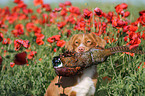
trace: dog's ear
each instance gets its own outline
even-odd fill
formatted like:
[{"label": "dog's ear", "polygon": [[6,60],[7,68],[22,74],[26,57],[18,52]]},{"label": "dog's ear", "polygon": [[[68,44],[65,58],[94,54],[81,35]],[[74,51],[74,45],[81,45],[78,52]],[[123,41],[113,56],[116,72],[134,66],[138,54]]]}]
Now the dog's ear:
[{"label": "dog's ear", "polygon": [[77,35],[73,35],[67,43],[66,41],[65,48],[66,49],[69,51],[73,51],[73,43],[76,36]]},{"label": "dog's ear", "polygon": [[89,34],[93,36],[92,37],[95,39],[96,43],[96,47],[97,46],[104,48],[106,45],[106,41],[100,37],[96,35],[96,34],[92,32],[92,33]]}]

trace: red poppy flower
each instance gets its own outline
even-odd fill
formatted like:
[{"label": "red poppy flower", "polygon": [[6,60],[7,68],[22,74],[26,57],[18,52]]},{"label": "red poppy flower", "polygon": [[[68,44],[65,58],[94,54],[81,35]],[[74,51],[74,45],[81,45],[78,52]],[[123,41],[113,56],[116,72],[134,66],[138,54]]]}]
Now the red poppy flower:
[{"label": "red poppy flower", "polygon": [[67,14],[67,9],[65,8],[63,8],[60,13],[61,16],[66,16]]},{"label": "red poppy flower", "polygon": [[106,17],[108,21],[108,23],[111,23],[114,15],[114,12],[108,12],[108,15],[107,13]]},{"label": "red poppy flower", "polygon": [[59,3],[59,7],[64,8],[65,6],[65,4],[63,3]]},{"label": "red poppy flower", "polygon": [[39,38],[36,38],[36,43],[39,45],[43,45],[44,43],[43,39]]},{"label": "red poppy flower", "polygon": [[115,6],[116,12],[120,14],[123,10],[123,9],[127,9],[128,5],[125,3],[121,3],[123,4],[117,4],[119,5]]},{"label": "red poppy flower", "polygon": [[104,16],[104,14],[102,10],[100,8],[96,7],[94,10],[95,15],[99,16],[100,17]]},{"label": "red poppy flower", "polygon": [[124,41],[127,41],[128,37],[129,36],[125,36],[124,39]]},{"label": "red poppy flower", "polygon": [[124,13],[124,17],[127,17],[131,14],[129,13],[131,12],[127,11]]},{"label": "red poppy flower", "polygon": [[44,11],[51,11],[51,8],[49,4],[42,4],[42,6],[40,6],[46,10]]},{"label": "red poppy flower", "polygon": [[54,48],[53,51],[56,52],[57,50],[58,49]]},{"label": "red poppy flower", "polygon": [[14,0],[14,3],[18,3],[17,4],[23,1],[19,0]]},{"label": "red poppy flower", "polygon": [[2,64],[2,60],[3,62],[1,55],[0,57],[0,65]]},{"label": "red poppy flower", "polygon": [[65,22],[59,22],[58,21],[57,26],[59,30],[63,28],[66,24]]},{"label": "red poppy flower", "polygon": [[43,4],[43,0],[34,0],[34,5],[36,6],[42,4]]},{"label": "red poppy flower", "polygon": [[122,3],[121,5],[120,3],[120,7],[123,9],[127,9],[128,5],[126,3]]},{"label": "red poppy flower", "polygon": [[71,6],[73,4],[69,1],[65,1],[64,5],[65,3],[65,6]]},{"label": "red poppy flower", "polygon": [[26,60],[27,54],[26,52],[21,52],[23,53],[19,53],[15,55],[15,58],[14,63],[18,65],[23,65],[27,63],[28,63],[27,58]]},{"label": "red poppy flower", "polygon": [[141,37],[143,38],[144,41],[145,39],[145,32],[144,32]]},{"label": "red poppy flower", "polygon": [[129,31],[129,26],[124,26],[123,28],[123,32],[125,32]]},{"label": "red poppy flower", "polygon": [[88,18],[92,17],[92,11],[88,10],[89,9],[84,9],[83,11],[83,15],[85,19],[90,19]]},{"label": "red poppy flower", "polygon": [[143,10],[138,13],[140,14],[138,15],[143,16],[144,13],[145,15],[145,10]]},{"label": "red poppy flower", "polygon": [[18,24],[16,25],[14,30],[12,30],[12,35],[13,33],[15,37],[17,37],[24,34],[24,26],[22,24]]},{"label": "red poppy flower", "polygon": [[10,38],[5,39],[7,38],[3,38],[2,44],[6,45],[11,43],[11,42]]},{"label": "red poppy flower", "polygon": [[134,32],[138,30],[138,27],[133,25],[129,25],[129,30]]},{"label": "red poppy flower", "polygon": [[129,48],[131,49],[136,48],[138,47],[141,42],[140,38],[136,38],[132,40],[128,43],[131,44]]},{"label": "red poppy flower", "polygon": [[26,24],[26,29],[28,32],[32,32],[34,29],[35,28],[34,23],[30,22]]},{"label": "red poppy flower", "polygon": [[142,26],[145,26],[145,13],[142,13],[142,14],[138,19],[137,21],[141,23]]},{"label": "red poppy flower", "polygon": [[35,35],[37,38],[44,39],[45,35],[38,33],[39,34],[36,33]]},{"label": "red poppy flower", "polygon": [[64,47],[64,46],[66,42],[64,40],[61,40],[57,41],[57,46],[60,47]]},{"label": "red poppy flower", "polygon": [[53,43],[54,42],[54,38],[50,37],[46,40],[50,43]]},{"label": "red poppy flower", "polygon": [[69,9],[69,10],[72,14],[79,15],[81,14],[80,9],[77,7],[71,6]]},{"label": "red poppy flower", "polygon": [[41,33],[41,27],[35,27],[34,30],[35,35],[37,33]]},{"label": "red poppy flower", "polygon": [[58,12],[62,10],[62,8],[54,8],[53,12]]},{"label": "red poppy flower", "polygon": [[55,39],[55,41],[59,41],[61,37],[61,35],[55,35],[51,37]]},{"label": "red poppy flower", "polygon": [[28,59],[32,59],[37,52],[35,51],[31,51],[29,55],[28,54]]},{"label": "red poppy flower", "polygon": [[53,36],[48,38],[47,41],[50,43],[52,43],[56,41],[59,41],[61,37],[61,35],[55,35]]},{"label": "red poppy flower", "polygon": [[16,63],[10,62],[10,67],[12,67],[13,68],[15,64]]},{"label": "red poppy flower", "polygon": [[67,30],[67,38],[70,36],[72,32],[70,31],[72,30]]},{"label": "red poppy flower", "polygon": [[3,35],[4,34],[0,33],[0,43],[3,39]]},{"label": "red poppy flower", "polygon": [[26,48],[28,48],[30,46],[29,41],[29,40],[16,39],[15,41],[14,39],[14,46],[16,51],[18,51],[20,48],[22,46]]},{"label": "red poppy flower", "polygon": [[78,30],[83,30],[84,31],[86,26],[86,22],[84,21],[78,21],[75,27],[74,28]]}]

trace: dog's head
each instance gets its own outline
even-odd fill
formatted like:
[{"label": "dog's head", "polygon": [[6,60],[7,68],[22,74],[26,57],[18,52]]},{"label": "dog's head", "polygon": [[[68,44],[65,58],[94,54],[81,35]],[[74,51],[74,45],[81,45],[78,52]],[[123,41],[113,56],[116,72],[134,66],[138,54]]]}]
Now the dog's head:
[{"label": "dog's head", "polygon": [[86,52],[87,51],[91,48],[93,48],[97,46],[104,48],[106,44],[106,41],[101,38],[97,36],[93,33],[87,33],[85,34],[77,34],[73,35],[67,43],[66,42],[65,48],[70,51],[82,52]]}]

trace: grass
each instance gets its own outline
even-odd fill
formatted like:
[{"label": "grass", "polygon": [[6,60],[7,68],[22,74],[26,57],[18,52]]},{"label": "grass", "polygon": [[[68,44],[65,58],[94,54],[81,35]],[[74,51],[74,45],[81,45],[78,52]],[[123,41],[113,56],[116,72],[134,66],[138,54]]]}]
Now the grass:
[{"label": "grass", "polygon": [[[57,47],[55,43],[51,44],[47,42],[47,38],[58,34],[63,30],[65,33],[61,34],[61,39],[66,41],[70,40],[68,39],[64,30],[66,29],[64,27],[62,30],[58,30],[57,26],[55,24],[49,27],[48,28],[46,25],[38,24],[35,25],[41,27],[42,31],[42,34],[46,37],[42,40],[45,42],[43,45],[37,45],[35,41],[36,41],[36,37],[33,32],[28,35],[30,36],[23,35],[19,37],[13,37],[10,31],[14,29],[15,25],[19,23],[23,24],[24,25],[30,21],[28,20],[21,20],[23,21],[18,21],[13,24],[9,24],[7,20],[4,24],[8,25],[8,29],[7,33],[3,33],[5,38],[10,38],[12,42],[12,43],[7,45],[3,45],[1,41],[0,44],[0,56],[2,56],[3,61],[1,66],[0,64],[0,96],[43,96],[47,88],[51,81],[56,75],[52,66],[51,62],[52,58],[60,53],[61,53],[63,48]],[[145,56],[143,55],[136,55],[132,57],[132,56],[126,54],[120,53],[118,53],[114,55],[109,57],[106,62],[103,63],[99,65],[97,70],[99,75],[98,80],[95,96],[143,96],[145,93],[145,71],[143,62],[145,62]],[[25,65],[20,66],[16,64],[13,68],[9,66],[11,61],[12,63],[16,54],[26,50],[25,48],[21,48],[19,51],[15,51],[14,48],[14,43],[13,41],[17,39],[30,40],[31,45],[30,49],[33,51],[37,51],[37,55],[31,60],[28,60],[28,62],[29,66]],[[100,3],[98,4],[92,3],[87,4],[89,5],[81,4],[74,4],[75,6],[79,6],[82,12],[82,9],[87,7],[88,9],[93,10],[96,6],[103,10],[104,12],[115,11],[114,7],[117,5],[104,4]],[[134,21],[139,17],[138,12],[142,10],[145,7],[141,6],[137,7],[138,6],[129,5],[128,11],[129,10],[131,14],[128,18],[129,20]],[[126,43],[123,38],[126,34],[119,34],[119,37],[117,41],[113,43],[107,43],[106,48],[112,47],[120,45],[125,45]],[[107,32],[113,32],[115,39],[117,36],[117,31],[115,28],[109,27],[108,29],[107,27]],[[139,48],[145,51],[145,40],[142,39],[142,41]],[[71,36],[76,33],[80,33],[80,31],[74,31],[72,26],[68,26],[67,29],[70,29],[72,32]],[[110,80],[104,80],[102,79],[106,76],[112,79]],[[140,29],[139,29],[141,33],[145,29],[144,27]],[[53,48],[57,48],[57,52],[53,52]],[[39,18],[41,18],[41,14],[36,13]],[[106,37],[102,33],[101,38]],[[24,32],[26,32],[26,28],[24,28]],[[53,8],[57,5],[53,6],[53,4],[52,5]],[[7,50],[6,54],[5,50]],[[38,59],[42,59],[41,61]],[[142,62],[142,64],[139,63]],[[137,67],[140,66],[140,68]]]}]

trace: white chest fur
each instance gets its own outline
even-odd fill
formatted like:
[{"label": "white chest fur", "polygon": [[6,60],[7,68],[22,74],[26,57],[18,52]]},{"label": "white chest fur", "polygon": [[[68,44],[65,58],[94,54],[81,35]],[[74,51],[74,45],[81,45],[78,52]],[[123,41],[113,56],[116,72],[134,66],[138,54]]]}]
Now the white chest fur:
[{"label": "white chest fur", "polygon": [[72,87],[72,91],[75,91],[77,94],[77,96],[89,96],[94,95],[95,91],[94,81],[93,83],[92,78],[93,76],[96,72],[96,68],[97,67],[94,66],[90,67],[83,71],[83,76],[82,74],[81,78],[78,79],[78,84],[76,86]]}]

